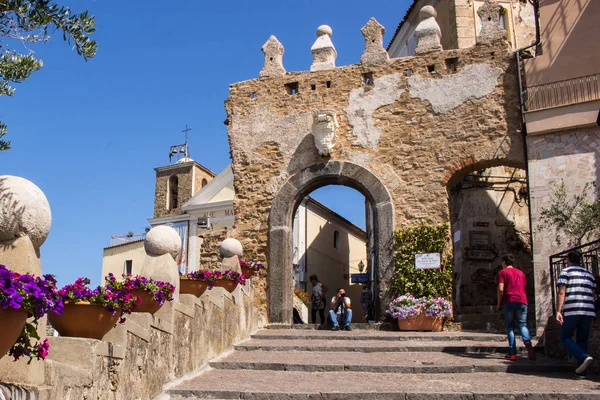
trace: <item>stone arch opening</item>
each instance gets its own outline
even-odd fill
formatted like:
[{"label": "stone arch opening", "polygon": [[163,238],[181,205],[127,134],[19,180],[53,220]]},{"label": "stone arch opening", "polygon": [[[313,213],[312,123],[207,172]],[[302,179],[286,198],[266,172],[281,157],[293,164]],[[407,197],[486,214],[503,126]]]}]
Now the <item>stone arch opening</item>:
[{"label": "stone arch opening", "polygon": [[491,160],[476,162],[463,162],[460,168],[456,169],[448,181],[449,214],[454,248],[453,269],[453,298],[455,306],[455,320],[462,323],[464,329],[480,329],[504,331],[504,325],[501,313],[496,312],[497,299],[496,294],[496,276],[500,269],[500,259],[503,254],[510,253],[517,259],[516,266],[523,270],[527,278],[527,293],[531,304],[529,316],[534,322],[534,279],[530,238],[529,203],[525,165],[521,163],[504,160]]},{"label": "stone arch opening", "polygon": [[339,161],[330,161],[309,166],[294,173],[283,185],[273,200],[269,216],[268,241],[268,262],[269,270],[267,281],[269,306],[268,313],[270,323],[291,324],[293,303],[292,238],[293,217],[301,201],[311,192],[320,187],[330,185],[341,185],[351,187],[364,195],[367,202],[371,221],[372,236],[369,251],[373,261],[374,297],[375,318],[379,320],[388,295],[387,288],[394,271],[393,245],[394,209],[390,194],[381,181],[370,171],[354,163]]}]

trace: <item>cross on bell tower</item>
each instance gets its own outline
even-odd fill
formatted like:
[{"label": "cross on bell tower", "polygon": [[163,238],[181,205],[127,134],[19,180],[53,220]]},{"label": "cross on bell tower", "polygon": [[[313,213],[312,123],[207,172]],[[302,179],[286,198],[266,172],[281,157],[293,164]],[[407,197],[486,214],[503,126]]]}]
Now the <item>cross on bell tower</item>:
[{"label": "cross on bell tower", "polygon": [[174,145],[170,146],[169,158],[169,162],[171,165],[173,155],[176,154],[183,154],[183,158],[187,159],[189,156],[188,137],[188,133],[191,129],[191,127],[190,129],[186,123],[185,128],[185,129],[181,131],[185,134],[185,142],[182,144]]}]

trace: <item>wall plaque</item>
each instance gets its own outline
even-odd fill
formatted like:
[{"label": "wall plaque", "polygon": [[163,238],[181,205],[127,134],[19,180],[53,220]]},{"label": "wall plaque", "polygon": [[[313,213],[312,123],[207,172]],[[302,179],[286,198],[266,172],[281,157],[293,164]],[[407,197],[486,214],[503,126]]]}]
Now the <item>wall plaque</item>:
[{"label": "wall plaque", "polygon": [[486,260],[490,261],[496,258],[496,254],[492,251],[487,249],[478,249],[468,248],[465,253],[465,258],[467,259],[480,260]]},{"label": "wall plaque", "polygon": [[441,269],[440,253],[421,253],[419,254],[415,254],[415,267],[418,269]]},{"label": "wall plaque", "polygon": [[490,247],[491,243],[491,236],[490,232],[486,231],[469,231],[469,247],[486,249]]}]

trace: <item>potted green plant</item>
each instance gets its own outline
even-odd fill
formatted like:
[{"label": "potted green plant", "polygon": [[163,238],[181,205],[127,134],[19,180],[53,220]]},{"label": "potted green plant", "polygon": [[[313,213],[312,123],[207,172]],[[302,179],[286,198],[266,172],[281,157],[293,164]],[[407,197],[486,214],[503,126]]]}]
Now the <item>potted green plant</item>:
[{"label": "potted green plant", "polygon": [[51,323],[61,336],[92,338],[101,340],[116,324],[125,322],[124,314],[129,314],[139,301],[139,297],[124,289],[114,289],[109,286],[103,287],[99,286],[93,290],[88,287],[91,281],[87,278],[78,278],[74,284],[66,285],[58,291],[64,303],[64,310],[61,315],[50,311],[48,316]]},{"label": "potted green plant", "polygon": [[443,319],[452,315],[452,306],[450,302],[443,298],[431,297],[424,297],[416,298],[409,294],[405,294],[396,298],[389,304],[387,312],[391,317],[397,319],[400,330],[419,330],[442,331]]},{"label": "potted green plant", "polygon": [[110,288],[112,292],[124,291],[128,291],[139,298],[139,302],[134,305],[133,312],[146,312],[153,314],[159,310],[166,301],[172,301],[175,290],[175,286],[167,282],[159,281],[153,279],[140,276],[133,276],[129,274],[123,274],[121,280],[117,280],[114,274],[110,273],[105,278],[105,285]]}]

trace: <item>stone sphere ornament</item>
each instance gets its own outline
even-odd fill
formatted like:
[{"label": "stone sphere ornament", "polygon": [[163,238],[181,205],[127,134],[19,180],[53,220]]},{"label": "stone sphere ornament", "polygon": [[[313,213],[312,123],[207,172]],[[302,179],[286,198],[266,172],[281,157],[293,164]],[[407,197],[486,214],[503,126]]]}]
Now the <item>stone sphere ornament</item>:
[{"label": "stone sphere ornament", "polygon": [[181,248],[181,239],[176,230],[166,225],[153,227],[147,234],[144,243],[145,250],[148,255],[159,256],[166,254],[171,254],[174,260],[180,252]]},{"label": "stone sphere ornament", "polygon": [[326,25],[322,25],[317,28],[316,35],[318,37],[325,35],[332,36],[332,29],[330,26]]},{"label": "stone sphere ornament", "polygon": [[40,188],[30,181],[20,177],[8,175],[2,175],[0,178],[0,243],[5,243],[10,242],[22,236],[28,236],[35,248],[39,249],[46,239],[49,233],[51,225],[51,212],[48,200]]},{"label": "stone sphere ornament", "polygon": [[421,8],[419,12],[419,16],[421,20],[432,17],[435,18],[437,17],[437,12],[433,6],[428,5]]},{"label": "stone sphere ornament", "polygon": [[235,256],[241,257],[243,253],[243,249],[241,243],[237,239],[231,238],[226,238],[220,245],[220,254],[222,258],[227,258]]}]

